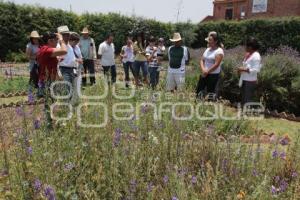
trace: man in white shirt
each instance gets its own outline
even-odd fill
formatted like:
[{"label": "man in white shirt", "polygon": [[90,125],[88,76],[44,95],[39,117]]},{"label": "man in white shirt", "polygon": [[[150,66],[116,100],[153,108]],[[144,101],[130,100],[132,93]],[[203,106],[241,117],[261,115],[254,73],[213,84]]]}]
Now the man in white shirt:
[{"label": "man in white shirt", "polygon": [[70,32],[67,26],[62,26],[58,28],[58,32],[62,34],[64,42],[66,43],[67,49],[67,54],[58,58],[59,60],[59,64],[58,62],[59,69],[63,77],[64,81],[68,82],[71,85],[67,86],[66,87],[66,91],[68,93],[63,95],[70,95],[70,99],[72,96],[72,94],[70,94],[72,87],[73,89],[75,79],[76,77],[77,64],[77,60],[76,55],[81,55],[80,49],[79,48],[73,49],[73,48],[69,43],[71,33]]},{"label": "man in white shirt", "polygon": [[109,71],[110,69],[111,77],[111,82],[114,83],[116,82],[116,75],[115,56],[115,48],[113,43],[113,39],[114,39],[112,34],[109,34],[104,42],[100,44],[98,52],[99,57],[101,61],[101,65],[102,65],[104,71],[104,75],[108,78],[109,78]]}]

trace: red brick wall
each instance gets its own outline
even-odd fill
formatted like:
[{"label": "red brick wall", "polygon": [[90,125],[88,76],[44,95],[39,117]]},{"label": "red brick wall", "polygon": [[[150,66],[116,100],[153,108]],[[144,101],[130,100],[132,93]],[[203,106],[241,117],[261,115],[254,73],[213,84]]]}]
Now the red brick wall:
[{"label": "red brick wall", "polygon": [[268,8],[266,13],[252,13],[252,8],[253,0],[250,0],[248,9],[249,7],[248,14],[249,12],[249,17],[272,17],[291,16],[300,15],[300,0],[268,0]]},{"label": "red brick wall", "polygon": [[291,16],[300,15],[300,0],[268,0],[268,5],[267,12],[265,13],[252,13],[252,10],[253,0],[225,0],[220,2],[218,2],[218,1],[214,3],[214,19],[217,20],[221,19],[225,19],[225,13],[229,3],[232,5],[233,11],[233,19],[240,19],[241,10],[241,6],[245,6],[246,16],[246,18],[265,17],[270,17]]}]

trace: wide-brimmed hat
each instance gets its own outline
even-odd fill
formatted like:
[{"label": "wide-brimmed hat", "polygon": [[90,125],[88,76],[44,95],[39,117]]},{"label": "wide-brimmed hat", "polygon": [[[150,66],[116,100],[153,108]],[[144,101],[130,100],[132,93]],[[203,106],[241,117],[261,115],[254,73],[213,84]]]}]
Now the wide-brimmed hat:
[{"label": "wide-brimmed hat", "polygon": [[81,33],[84,34],[89,34],[90,33],[87,27],[84,27]]},{"label": "wide-brimmed hat", "polygon": [[38,32],[36,31],[32,31],[30,35],[30,38],[40,38],[40,36]]},{"label": "wide-brimmed hat", "polygon": [[205,41],[209,42],[207,41],[209,41],[209,37],[212,35],[218,35],[216,31],[212,31],[208,33],[208,37],[204,39],[206,40]]},{"label": "wide-brimmed hat", "polygon": [[68,26],[61,26],[57,28],[57,32],[62,34],[66,33],[70,33]]},{"label": "wide-brimmed hat", "polygon": [[175,42],[182,41],[182,37],[181,37],[180,33],[174,33],[173,38],[169,40],[172,42]]}]

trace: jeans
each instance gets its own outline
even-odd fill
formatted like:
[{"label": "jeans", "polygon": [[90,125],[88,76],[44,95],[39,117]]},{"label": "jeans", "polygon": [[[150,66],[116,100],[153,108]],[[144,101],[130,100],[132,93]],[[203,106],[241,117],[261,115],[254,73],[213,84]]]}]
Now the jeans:
[{"label": "jeans", "polygon": [[[66,95],[72,93],[70,92],[74,92],[74,85],[76,76],[75,76],[74,72],[74,68],[61,66],[59,68],[62,74],[64,81],[68,82],[69,84],[70,82],[71,87],[70,89],[70,86],[64,86],[65,90],[64,92],[68,93],[64,95]],[[71,94],[71,98],[73,95],[74,94]]]},{"label": "jeans", "polygon": [[144,78],[147,77],[148,73],[148,65],[147,67],[146,61],[135,61],[134,63],[134,67],[135,77],[139,77],[140,73],[140,69],[142,69],[143,76]]},{"label": "jeans", "polygon": [[209,74],[205,77],[200,76],[196,90],[196,93],[197,97],[200,97],[200,93],[204,94],[206,88],[206,93],[216,93],[216,87],[218,83],[219,79],[219,74]]},{"label": "jeans", "polygon": [[149,67],[150,81],[150,87],[151,85],[152,89],[155,89],[159,82],[159,74],[160,72],[158,71],[158,67]]},{"label": "jeans", "polygon": [[[94,60],[83,60],[84,75],[86,75],[88,70],[90,79],[90,83],[91,85],[95,84],[95,67]],[[85,86],[87,82],[87,78],[83,76],[82,80],[82,84]]]},{"label": "jeans", "polygon": [[242,87],[241,89],[242,101],[242,105],[243,107],[246,103],[250,103],[254,101],[255,92],[257,84],[256,82],[248,81],[243,81]]},{"label": "jeans", "polygon": [[127,85],[129,84],[130,80],[129,70],[131,70],[131,71],[134,76],[133,63],[134,62],[125,62],[127,63],[123,63],[124,70],[125,74],[125,78],[126,84]]},{"label": "jeans", "polygon": [[30,75],[29,86],[31,87],[38,88],[38,81],[39,77],[38,76],[38,66],[39,65],[35,64],[31,67],[30,71]]},{"label": "jeans", "polygon": [[116,71],[116,66],[114,65],[112,66],[102,66],[104,71],[104,74],[108,79],[109,75],[109,71],[110,69],[111,78],[111,82],[114,83],[116,82],[116,74],[117,76]]}]

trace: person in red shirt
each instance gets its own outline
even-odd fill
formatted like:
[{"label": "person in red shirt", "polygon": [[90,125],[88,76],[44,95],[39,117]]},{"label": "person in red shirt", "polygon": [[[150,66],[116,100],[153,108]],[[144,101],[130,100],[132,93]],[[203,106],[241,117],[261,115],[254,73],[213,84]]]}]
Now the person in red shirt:
[{"label": "person in red shirt", "polygon": [[[41,97],[45,96],[45,111],[47,123],[47,126],[50,130],[52,127],[52,121],[50,111],[50,102],[54,103],[50,95],[49,89],[51,84],[56,80],[58,76],[57,72],[58,56],[62,56],[67,54],[67,47],[63,39],[61,34],[57,33],[47,33],[43,35],[42,41],[43,39],[43,44],[39,50],[37,54],[37,60],[39,64],[39,87],[38,96]],[[58,43],[61,45],[57,48]]]},{"label": "person in red shirt", "polygon": [[[40,66],[39,79],[39,84],[44,84],[46,80],[47,81],[55,81],[57,76],[57,67],[58,61],[57,56],[62,56],[67,54],[67,47],[63,39],[61,34],[57,33],[58,34],[52,33],[47,33],[43,35],[43,39],[44,44],[40,49],[37,55],[37,59]],[[58,43],[60,44],[60,48],[56,48]]]}]

